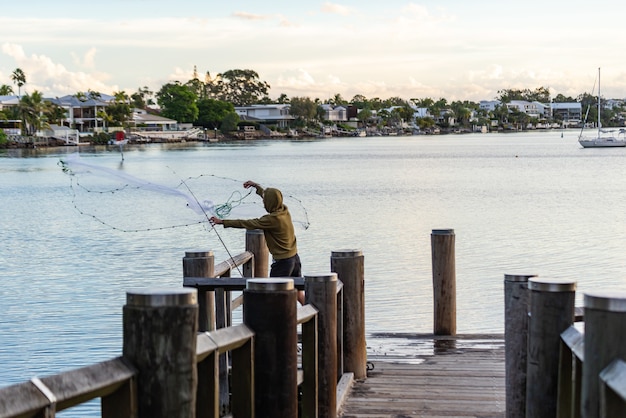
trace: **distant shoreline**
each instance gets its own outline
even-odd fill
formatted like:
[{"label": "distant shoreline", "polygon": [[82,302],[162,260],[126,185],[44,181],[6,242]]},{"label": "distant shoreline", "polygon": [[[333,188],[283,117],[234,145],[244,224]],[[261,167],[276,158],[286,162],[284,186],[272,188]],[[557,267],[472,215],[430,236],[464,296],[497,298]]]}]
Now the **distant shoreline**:
[{"label": "distant shoreline", "polygon": [[[129,141],[127,145],[134,146],[149,144],[174,144],[197,143],[236,143],[263,140],[287,140],[291,141],[304,140],[327,139],[349,137],[358,137],[349,135],[336,135],[320,136],[308,135],[272,137],[264,136],[255,136],[254,138],[244,139],[239,136],[223,136],[216,141],[212,138],[208,140],[200,139],[189,139],[185,138],[177,139],[141,141]],[[21,149],[62,148],[72,149],[78,147],[113,147],[117,150],[118,146],[113,144],[98,144],[88,141],[79,145],[71,144],[66,144],[64,141],[52,138],[40,139],[42,138],[32,137],[35,141],[29,141],[19,142],[11,141],[4,147],[0,147],[0,150]],[[572,127],[570,128],[554,128],[522,130],[501,130],[485,132],[474,132],[467,130],[442,130],[437,133],[403,133],[367,135],[366,137],[384,137],[388,136],[395,137],[426,136],[462,135],[469,134],[509,134],[538,132],[569,131],[579,131],[581,127]]]}]

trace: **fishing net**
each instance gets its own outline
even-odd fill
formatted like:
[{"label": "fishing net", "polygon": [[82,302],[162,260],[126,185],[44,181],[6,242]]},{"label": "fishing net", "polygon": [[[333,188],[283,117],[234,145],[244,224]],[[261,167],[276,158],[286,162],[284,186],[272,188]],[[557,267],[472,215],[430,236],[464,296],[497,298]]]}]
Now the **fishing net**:
[{"label": "fishing net", "polygon": [[[243,189],[243,181],[211,174],[200,174],[196,176],[181,178],[170,168],[166,168],[165,180],[153,181],[126,172],[122,166],[110,167],[95,164],[75,155],[70,155],[58,163],[69,177],[73,205],[78,212],[110,228],[125,232],[135,232],[199,226],[210,228],[209,218],[215,216],[221,219],[242,219],[257,218],[267,213],[263,207],[262,198],[257,195],[255,188]],[[309,225],[308,215],[301,201],[283,192],[285,205],[289,208],[295,226],[299,229],[307,229]]]}]

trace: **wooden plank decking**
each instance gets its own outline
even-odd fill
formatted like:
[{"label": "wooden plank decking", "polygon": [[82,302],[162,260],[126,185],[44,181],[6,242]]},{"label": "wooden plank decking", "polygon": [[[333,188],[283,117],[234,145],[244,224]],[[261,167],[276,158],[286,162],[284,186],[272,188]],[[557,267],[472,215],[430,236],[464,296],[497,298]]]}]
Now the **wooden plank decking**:
[{"label": "wooden plank decking", "polygon": [[502,335],[466,335],[451,337],[436,337],[429,335],[379,334],[368,340],[368,378],[363,381],[355,382],[347,399],[342,406],[342,418],[374,418],[445,417],[505,417],[505,385],[504,340]]}]

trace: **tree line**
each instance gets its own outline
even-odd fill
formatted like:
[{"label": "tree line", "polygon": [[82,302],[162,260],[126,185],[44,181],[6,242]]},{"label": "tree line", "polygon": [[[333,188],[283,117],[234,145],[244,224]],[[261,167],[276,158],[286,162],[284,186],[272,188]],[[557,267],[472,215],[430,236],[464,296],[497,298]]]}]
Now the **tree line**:
[{"label": "tree line", "polygon": [[[500,125],[538,123],[523,112],[508,108],[506,104],[514,100],[545,103],[578,102],[591,120],[596,120],[596,97],[588,93],[584,93],[575,98],[558,94],[552,99],[548,88],[499,90],[495,100],[502,102],[492,111],[481,109],[479,103],[467,100],[450,102],[446,99],[392,97],[387,99],[369,98],[359,94],[347,101],[339,93],[324,101],[307,97],[289,97],[282,93],[275,100],[269,97],[270,85],[261,79],[256,71],[248,69],[233,69],[212,76],[208,71],[201,77],[194,66],[192,78],[184,83],[177,81],[165,84],[156,93],[143,86],[130,95],[122,91],[113,93],[113,101],[99,109],[96,116],[105,126],[126,126],[132,116],[133,108],[140,108],[183,123],[189,123],[209,129],[218,129],[227,132],[235,129],[240,122],[234,106],[277,103],[290,105],[290,115],[295,118],[294,127],[299,128],[324,123],[325,110],[322,105],[353,107],[359,110],[355,116],[363,124],[374,123],[379,126],[397,126],[401,121],[414,123],[424,130],[436,126],[447,128],[450,119],[454,118],[456,127],[467,128],[473,124],[488,125],[493,120],[498,120]],[[18,89],[19,105],[0,112],[0,119],[18,119],[22,121],[24,134],[31,135],[50,124],[63,124],[67,112],[60,105],[44,99],[41,92],[21,95],[21,89],[27,82],[25,73],[19,67],[11,75],[11,80]],[[611,126],[621,122],[619,117],[624,108],[604,109],[602,114],[604,126]],[[90,90],[73,95],[79,100],[100,99],[102,93]],[[10,95],[14,93],[12,86],[3,83],[0,87],[0,95]],[[427,109],[427,115],[415,118],[415,107]]]}]

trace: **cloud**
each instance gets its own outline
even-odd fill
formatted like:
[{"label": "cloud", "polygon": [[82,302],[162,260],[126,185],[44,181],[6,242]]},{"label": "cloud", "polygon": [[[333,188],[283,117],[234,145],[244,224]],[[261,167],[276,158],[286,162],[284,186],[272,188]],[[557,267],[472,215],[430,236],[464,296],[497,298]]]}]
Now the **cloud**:
[{"label": "cloud", "polygon": [[326,2],[321,6],[321,11],[325,13],[343,15],[341,16],[346,16],[351,14],[352,10],[348,7],[334,3]]},{"label": "cloud", "polygon": [[24,59],[25,58],[25,54],[23,48],[19,45],[8,43],[4,43],[2,46],[2,52],[7,55],[15,59],[15,61],[20,61]]},{"label": "cloud", "polygon": [[[182,83],[183,84],[192,79],[193,77],[193,71],[192,69],[188,70],[183,69],[179,67],[175,67],[174,72],[172,73],[168,76],[168,80],[171,82],[178,81]],[[200,75],[199,78],[201,78]]]},{"label": "cloud", "polygon": [[276,20],[278,21],[278,26],[287,28],[290,27],[295,27],[299,26],[292,22],[285,16],[281,14],[277,14],[265,15],[249,13],[250,12],[235,11],[232,16],[240,20],[258,22],[262,22]]},{"label": "cloud", "polygon": [[428,30],[427,28],[438,26],[439,32],[441,32],[441,25],[456,22],[458,19],[453,15],[448,14],[445,9],[438,9],[438,13],[432,13],[429,8],[417,4],[411,3],[403,8],[402,12],[396,23],[405,26],[413,27],[414,31],[416,29]]},{"label": "cloud", "polygon": [[[27,55],[21,45],[9,43],[4,43],[1,50],[3,54],[13,59],[16,67],[23,70],[26,76],[26,83],[22,90],[26,93],[31,93],[36,90],[41,92],[46,96],[58,96],[68,94],[73,94],[80,91],[92,90],[107,93],[119,90],[118,85],[109,85],[110,75],[102,72],[76,72],[68,70],[64,65],[55,62],[48,56],[35,54]],[[89,50],[85,55],[84,62],[88,66],[93,64],[93,57],[96,50]]]},{"label": "cloud", "polygon": [[246,20],[251,20],[255,21],[262,20],[266,20],[270,18],[269,16],[250,13],[246,12],[237,11],[232,14],[235,17]]},{"label": "cloud", "polygon": [[86,52],[82,58],[73,52],[71,54],[73,58],[75,64],[82,67],[90,69],[95,69],[95,58],[97,51],[96,47],[92,47]]}]

